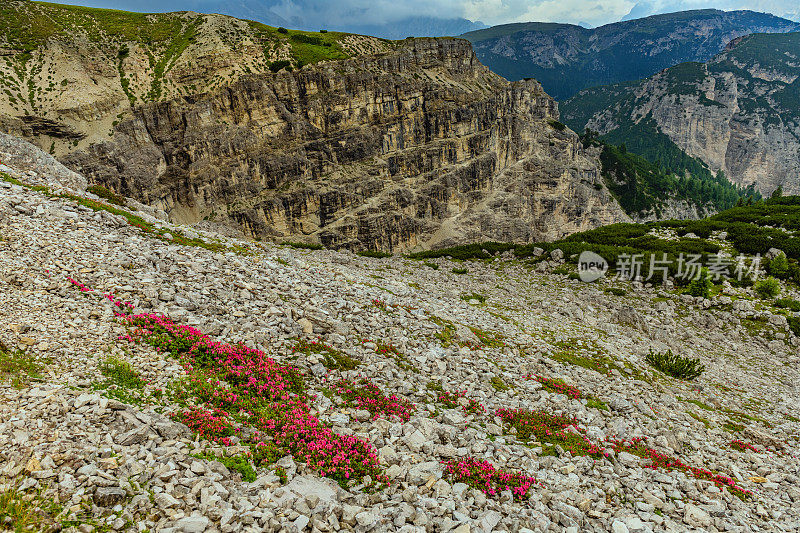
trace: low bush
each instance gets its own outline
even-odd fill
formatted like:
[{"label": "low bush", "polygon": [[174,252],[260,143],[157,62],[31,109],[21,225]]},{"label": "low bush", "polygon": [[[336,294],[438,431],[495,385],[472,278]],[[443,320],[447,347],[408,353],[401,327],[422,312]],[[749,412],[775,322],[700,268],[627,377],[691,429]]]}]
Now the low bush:
[{"label": "low bush", "polygon": [[279,60],[272,62],[269,66],[269,70],[272,72],[277,72],[285,68],[289,70],[291,63],[289,60]]},{"label": "low bush", "polygon": [[708,269],[706,268],[702,268],[700,273],[696,278],[691,281],[687,290],[687,293],[694,297],[701,297],[706,299],[710,298],[710,291],[713,286]]},{"label": "low bush", "polygon": [[527,496],[530,488],[536,482],[534,478],[523,474],[504,471],[496,468],[487,461],[480,461],[471,457],[459,461],[453,460],[444,462],[445,468],[444,475],[454,483],[460,482],[479,490],[491,497],[499,496],[503,491],[511,491],[513,499],[522,500]]},{"label": "low bush", "polygon": [[787,309],[794,312],[800,312],[800,301],[795,300],[791,298],[781,298],[776,300],[773,304],[776,308]]},{"label": "low bush", "polygon": [[693,359],[674,354],[671,349],[664,352],[655,352],[651,349],[646,358],[647,363],[658,370],[677,379],[692,380],[698,377],[705,371],[705,367],[701,364],[699,359]]},{"label": "low bush", "polygon": [[773,276],[780,279],[785,279],[789,272],[789,265],[788,260],[785,254],[782,252],[768,262],[767,271]]},{"label": "low bush", "polygon": [[374,250],[365,250],[357,253],[357,255],[364,257],[377,258],[385,258],[392,257],[393,254],[385,252]]},{"label": "low bush", "polygon": [[238,472],[241,476],[242,481],[249,482],[255,481],[257,476],[255,470],[246,457],[242,456],[234,456],[230,457],[226,456],[219,456],[209,453],[204,453],[202,454],[193,454],[194,457],[211,461],[216,461],[222,464],[231,471]]},{"label": "low bush", "polygon": [[280,244],[287,246],[289,246],[295,249],[319,250],[323,249],[323,245],[316,243],[305,243],[299,242],[285,241]]},{"label": "low bush", "polygon": [[780,294],[780,283],[775,277],[769,277],[759,281],[755,284],[754,291],[763,299],[774,298]]}]

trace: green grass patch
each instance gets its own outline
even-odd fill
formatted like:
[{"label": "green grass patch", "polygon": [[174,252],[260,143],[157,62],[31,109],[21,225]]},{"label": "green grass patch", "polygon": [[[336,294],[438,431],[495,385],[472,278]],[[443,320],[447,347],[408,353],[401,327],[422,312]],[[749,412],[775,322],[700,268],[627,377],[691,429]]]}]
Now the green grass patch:
[{"label": "green grass patch", "polygon": [[39,362],[29,354],[21,350],[8,348],[0,341],[0,379],[4,380],[10,379],[13,386],[17,388],[24,387],[30,380],[40,380],[45,366]]},{"label": "green grass patch", "polygon": [[219,462],[231,471],[239,473],[243,481],[250,483],[256,480],[256,472],[247,457],[241,456],[220,456],[210,453],[203,453],[201,454],[194,454],[191,456],[201,459]]},{"label": "green grass patch", "polygon": [[318,354],[322,356],[322,364],[327,368],[333,370],[353,370],[359,366],[361,362],[326,344],[320,341],[307,341],[301,338],[292,349],[293,353],[302,353],[306,355],[314,354]]},{"label": "green grass patch", "polygon": [[601,400],[590,396],[587,400],[586,407],[589,408],[593,408],[606,411],[610,410],[607,404]]},{"label": "green grass patch", "polygon": [[103,391],[106,396],[128,404],[138,405],[149,399],[145,389],[146,382],[128,362],[112,355],[99,364],[100,374],[106,379],[93,384],[93,389]]},{"label": "green grass patch", "polygon": [[60,531],[61,524],[58,518],[62,513],[63,507],[52,499],[43,497],[40,492],[29,491],[24,493],[16,488],[9,488],[0,494],[0,523],[3,530],[18,533],[33,531]]},{"label": "green grass patch", "polygon": [[500,376],[495,375],[490,379],[490,383],[493,388],[498,392],[502,392],[510,390],[512,386],[504,381]]},{"label": "green grass patch", "polygon": [[476,300],[482,304],[486,302],[486,296],[474,292],[470,294],[462,294],[460,297],[461,300],[468,302],[472,300]]},{"label": "green grass patch", "polygon": [[300,242],[284,241],[280,245],[289,246],[295,249],[319,250],[323,249],[323,245],[316,243],[306,243]]},{"label": "green grass patch", "polygon": [[100,185],[94,184],[86,188],[87,192],[94,194],[102,199],[107,201],[112,204],[121,206],[125,205],[125,198],[104,187]]}]

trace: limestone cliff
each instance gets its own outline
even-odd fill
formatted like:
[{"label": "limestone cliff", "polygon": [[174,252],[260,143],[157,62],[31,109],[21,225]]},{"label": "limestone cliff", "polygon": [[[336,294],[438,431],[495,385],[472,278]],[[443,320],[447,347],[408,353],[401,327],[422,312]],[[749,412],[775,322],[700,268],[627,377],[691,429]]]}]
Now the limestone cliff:
[{"label": "limestone cliff", "polygon": [[646,150],[663,145],[664,136],[688,154],[701,160],[714,172],[722,170],[731,181],[742,186],[753,185],[764,194],[770,194],[780,185],[786,193],[800,194],[800,33],[752,35],[733,41],[726,50],[707,63],[686,63],[665,70],[638,83],[588,89],[564,104],[567,122],[574,127],[588,127],[598,131],[614,142],[627,142],[629,148]]},{"label": "limestone cliff", "polygon": [[[557,106],[536,81],[509,83],[478,63],[467,40],[443,38],[385,42],[364,37],[336,35],[344,57],[279,70],[267,59],[247,72],[238,63],[246,48],[223,45],[196,32],[158,87],[143,82],[135,99],[113,88],[122,85],[118,67],[134,56],[134,43],[117,43],[127,54],[109,54],[92,64],[75,59],[72,69],[83,77],[71,90],[84,95],[85,117],[68,110],[64,98],[35,104],[28,115],[7,116],[6,124],[45,148],[56,139],[61,143],[55,151],[65,163],[94,182],[167,211],[174,220],[186,223],[209,221],[230,224],[255,238],[317,242],[333,247],[403,250],[490,239],[526,242],[547,239],[627,219],[599,177],[598,160],[585,152],[577,136],[559,123]],[[232,50],[225,61],[232,73],[222,83],[209,82],[219,64],[212,59],[214,46]],[[67,50],[62,36],[33,51],[46,64],[53,48]],[[237,25],[236,19],[203,15],[200,26]],[[92,126],[91,113],[108,122],[102,130]],[[95,79],[108,90],[92,93]],[[191,91],[187,80],[204,80]],[[146,63],[136,72],[149,74]]]}]

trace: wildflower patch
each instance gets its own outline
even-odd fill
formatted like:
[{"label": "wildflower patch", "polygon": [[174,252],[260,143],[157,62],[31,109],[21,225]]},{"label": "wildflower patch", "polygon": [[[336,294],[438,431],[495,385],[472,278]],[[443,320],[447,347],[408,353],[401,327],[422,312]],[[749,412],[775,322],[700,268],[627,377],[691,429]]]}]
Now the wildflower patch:
[{"label": "wildflower patch", "polygon": [[740,452],[744,452],[749,451],[753,452],[758,453],[757,448],[753,445],[744,441],[736,439],[736,440],[731,441],[729,445],[731,448]]},{"label": "wildflower patch", "polygon": [[680,459],[673,458],[649,448],[646,444],[646,438],[638,437],[628,441],[610,438],[606,440],[617,453],[624,451],[652,462],[644,468],[674,470],[680,470],[692,475],[698,479],[711,481],[719,486],[726,487],[735,495],[742,499],[747,499],[754,494],[750,491],[740,487],[729,477],[715,473],[709,470],[684,464]]},{"label": "wildflower patch", "polygon": [[149,314],[124,317],[131,329],[127,339],[148,344],[181,360],[189,376],[185,401],[197,401],[209,405],[212,409],[182,411],[176,415],[194,430],[223,444],[231,442],[229,433],[235,429],[232,420],[240,426],[247,425],[255,431],[243,442],[255,452],[273,444],[303,462],[320,475],[330,477],[345,486],[352,480],[359,480],[368,475],[379,482],[387,481],[379,468],[376,451],[369,443],[355,437],[336,434],[311,413],[303,377],[293,366],[279,364],[264,353],[241,344],[231,345],[215,341],[192,327],[176,324],[166,317]]},{"label": "wildflower patch", "polygon": [[482,491],[490,497],[497,497],[504,491],[510,491],[515,500],[521,500],[528,496],[530,488],[537,482],[534,478],[520,473],[510,472],[496,468],[490,463],[486,461],[480,461],[472,457],[459,461],[453,460],[444,462],[445,468],[444,475],[454,483],[459,482],[464,483],[471,487]]},{"label": "wildflower patch", "polygon": [[525,409],[498,409],[497,414],[507,425],[516,430],[518,440],[527,441],[534,439],[541,443],[560,446],[574,456],[585,455],[597,458],[601,458],[609,455],[602,448],[591,442],[588,438],[577,426],[577,420],[572,417],[552,414],[541,411],[532,411]]},{"label": "wildflower patch", "polygon": [[402,421],[407,421],[416,408],[411,402],[393,395],[387,397],[381,389],[366,379],[362,379],[356,382],[345,380],[341,380],[334,384],[333,390],[347,402],[355,407],[369,411],[372,416],[373,420],[382,417],[398,416]]}]

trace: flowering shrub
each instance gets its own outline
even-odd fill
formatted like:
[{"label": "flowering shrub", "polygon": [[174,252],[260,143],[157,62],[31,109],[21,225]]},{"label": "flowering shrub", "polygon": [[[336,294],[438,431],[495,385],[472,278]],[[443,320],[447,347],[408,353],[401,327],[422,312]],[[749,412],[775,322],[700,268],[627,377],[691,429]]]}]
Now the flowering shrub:
[{"label": "flowering shrub", "polygon": [[[208,404],[212,410],[195,405],[173,415],[204,438],[228,445],[238,425],[249,425],[252,430],[242,443],[251,447],[254,462],[259,465],[290,452],[298,461],[304,461],[321,476],[328,476],[345,486],[351,480],[358,480],[368,475],[379,482],[388,480],[379,468],[377,454],[369,443],[353,436],[336,434],[310,413],[302,375],[294,367],[281,365],[264,353],[241,344],[232,345],[215,341],[194,328],[176,324],[167,317],[153,314],[131,315],[124,312],[129,308],[123,305],[118,315],[131,327],[126,340],[147,344],[182,361],[188,376],[182,392],[186,402],[193,401]],[[74,282],[84,293],[93,291]]]},{"label": "flowering shrub", "polygon": [[453,409],[459,407],[459,398],[464,397],[466,392],[462,391],[458,391],[454,393],[443,391],[438,393],[437,402],[449,409]]},{"label": "flowering shrub", "polygon": [[392,306],[391,306],[384,301],[379,299],[373,299],[372,301],[372,305],[382,311],[386,313],[392,313],[393,311]]},{"label": "flowering shrub", "polygon": [[714,473],[708,470],[687,465],[680,460],[660,453],[646,446],[644,437],[637,437],[628,442],[612,438],[606,440],[616,452],[624,451],[652,462],[646,468],[656,469],[661,468],[668,470],[678,469],[691,474],[696,478],[711,481],[720,486],[726,486],[735,495],[741,498],[746,498],[752,496],[752,492],[737,486],[733,480],[729,477]]},{"label": "flowering shrub", "polygon": [[751,451],[757,453],[759,452],[753,445],[744,441],[736,439],[738,440],[732,440],[729,446],[734,449],[741,452],[747,451]]},{"label": "flowering shrub", "polygon": [[234,434],[234,426],[226,412],[216,408],[211,411],[201,408],[195,407],[180,411],[174,415],[175,419],[183,423],[192,430],[203,438],[228,445],[230,440],[226,439]]},{"label": "flowering shrub", "polygon": [[575,455],[586,455],[598,458],[608,455],[602,448],[592,443],[576,426],[576,419],[567,416],[555,415],[540,411],[532,411],[525,409],[499,409],[496,414],[507,424],[515,429],[520,440],[527,441],[533,438],[544,444],[558,445]]},{"label": "flowering shrub", "polygon": [[345,380],[340,381],[334,385],[334,389],[343,399],[359,408],[369,411],[375,420],[382,416],[388,417],[394,414],[404,421],[408,420],[415,409],[414,405],[409,401],[393,395],[386,397],[380,388],[365,379],[361,379],[358,383]]},{"label": "flowering shrub", "polygon": [[[554,378],[548,378],[538,375],[532,377],[541,384],[546,391],[553,393],[557,393],[566,395],[574,399],[578,399],[582,397],[581,391],[575,387],[567,385],[563,380]],[[525,379],[531,379],[530,375]]]},{"label": "flowering shrub", "polygon": [[464,412],[471,414],[483,414],[486,410],[485,406],[478,401],[474,399],[468,399],[467,404],[463,408]]},{"label": "flowering shrub", "polygon": [[490,463],[486,461],[479,461],[474,458],[468,458],[460,461],[451,460],[443,463],[445,467],[444,475],[454,483],[461,482],[479,490],[490,496],[495,496],[506,490],[510,490],[515,500],[521,500],[527,496],[530,488],[537,481],[533,478],[520,473],[514,473],[497,469]]}]

